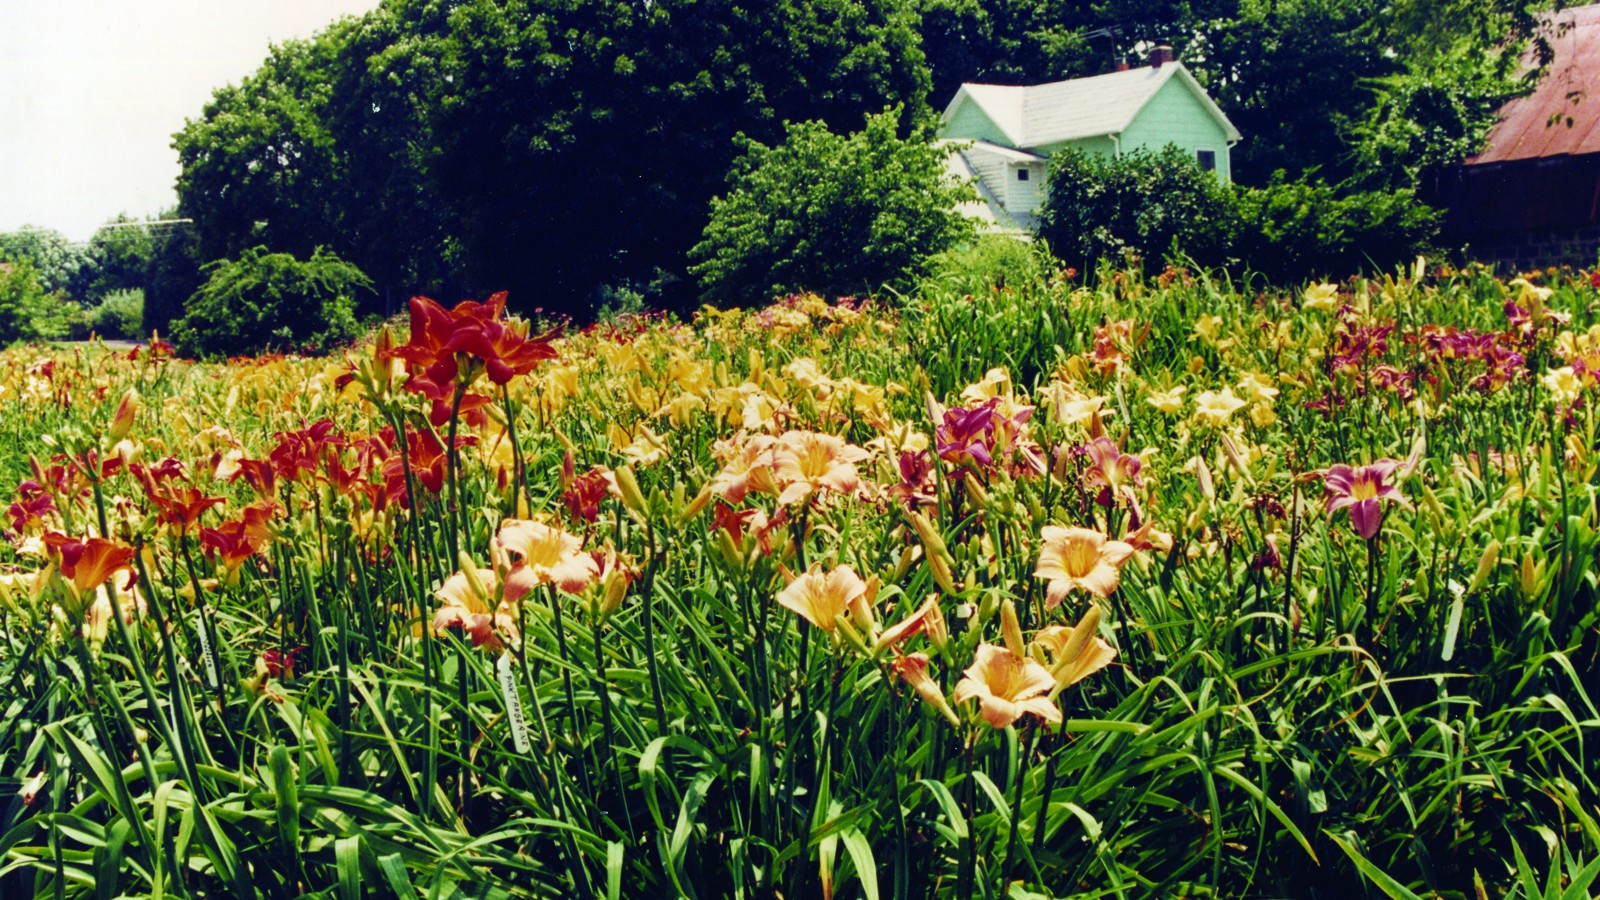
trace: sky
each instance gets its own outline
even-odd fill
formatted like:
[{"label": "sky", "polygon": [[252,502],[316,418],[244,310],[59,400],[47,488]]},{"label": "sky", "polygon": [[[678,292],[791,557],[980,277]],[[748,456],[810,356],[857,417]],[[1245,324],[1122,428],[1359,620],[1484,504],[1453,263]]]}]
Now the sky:
[{"label": "sky", "polygon": [[122,212],[137,217],[154,216],[176,204],[174,185],[180,166],[170,138],[190,118],[198,118],[215,88],[238,83],[265,59],[270,45],[310,36],[342,16],[374,9],[379,0],[0,0],[0,234],[28,224],[56,229],[74,240],[87,240],[99,225]]}]

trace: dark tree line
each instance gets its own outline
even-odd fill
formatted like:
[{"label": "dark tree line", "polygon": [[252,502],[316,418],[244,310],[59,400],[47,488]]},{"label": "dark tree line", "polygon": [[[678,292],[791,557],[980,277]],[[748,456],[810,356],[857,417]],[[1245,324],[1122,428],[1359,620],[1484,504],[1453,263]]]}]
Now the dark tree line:
[{"label": "dark tree line", "polygon": [[786,122],[819,121],[838,133],[860,129],[869,115],[903,104],[906,127],[933,119],[961,81],[1024,83],[1093,74],[1158,42],[1170,43],[1246,135],[1233,160],[1237,179],[1263,185],[1277,176],[1362,189],[1408,187],[1422,167],[1468,152],[1497,104],[1517,88],[1512,63],[1535,22],[1520,5],[1423,0],[842,0],[755,2],[723,0],[386,0],[376,11],[337,23],[314,38],[279,45],[251,78],[222,90],[174,139],[182,161],[181,213],[194,219],[197,259],[235,258],[254,246],[307,258],[320,248],[352,263],[373,280],[377,310],[396,310],[412,292],[455,297],[509,288],[515,306],[583,315],[609,287],[628,286],[658,303],[682,305],[699,295],[686,262],[727,182],[744,137],[768,146],[783,140]]}]

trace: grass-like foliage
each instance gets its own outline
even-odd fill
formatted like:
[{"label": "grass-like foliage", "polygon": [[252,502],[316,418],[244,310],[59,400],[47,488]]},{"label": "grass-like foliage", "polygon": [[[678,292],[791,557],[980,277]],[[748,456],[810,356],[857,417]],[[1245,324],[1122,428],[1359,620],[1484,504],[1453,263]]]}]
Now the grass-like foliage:
[{"label": "grass-like foliage", "polygon": [[688,325],[632,318],[565,337],[533,334],[494,301],[448,308],[417,299],[405,338],[384,330],[343,360],[276,358],[190,365],[166,354],[12,349],[0,356],[0,471],[13,494],[0,590],[0,891],[4,896],[543,897],[1589,896],[1600,871],[1597,387],[1600,292],[1559,274],[1507,283],[1475,270],[1263,291],[1176,269],[1154,279],[1108,271],[1087,288],[1046,262],[991,249],[938,261],[934,277],[896,309],[796,296],[759,312],[704,312]]}]

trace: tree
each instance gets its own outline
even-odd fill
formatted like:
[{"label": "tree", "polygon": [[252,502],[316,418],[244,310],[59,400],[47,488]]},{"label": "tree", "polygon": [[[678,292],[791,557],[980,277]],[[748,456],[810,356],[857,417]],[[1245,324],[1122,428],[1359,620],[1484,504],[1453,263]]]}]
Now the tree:
[{"label": "tree", "polygon": [[782,121],[820,120],[837,129],[859,128],[866,114],[897,102],[918,103],[928,89],[913,13],[905,0],[845,0],[751,3],[734,0],[662,0],[647,5],[624,0],[539,0],[525,4],[472,0],[455,6],[436,49],[421,41],[414,51],[438,55],[445,92],[433,102],[430,129],[438,151],[429,164],[441,197],[450,205],[465,264],[478,284],[510,289],[512,300],[572,311],[583,308],[600,286],[682,272],[687,251],[706,224],[707,210],[738,150],[732,139],[739,132],[766,143],[782,138]]},{"label": "tree", "polygon": [[0,260],[29,263],[42,289],[48,293],[60,292],[73,300],[83,302],[98,269],[95,259],[87,248],[70,240],[58,231],[31,226],[25,226],[16,232],[0,235]]},{"label": "tree", "polygon": [[849,135],[834,134],[821,121],[789,125],[785,141],[770,148],[749,139],[728,178],[730,192],[712,201],[710,221],[700,242],[691,250],[692,272],[700,281],[706,301],[727,305],[755,303],[779,294],[804,289],[829,295],[866,294],[915,272],[925,260],[971,235],[971,223],[956,210],[960,202],[973,196],[969,186],[957,184],[946,174],[946,150],[931,143],[923,131],[904,141],[896,136],[898,110],[868,117],[864,129]]},{"label": "tree", "polygon": [[[199,288],[204,281],[199,253],[199,240],[193,228],[181,227],[164,230],[152,239],[152,255],[146,276],[141,330],[147,334],[152,331],[168,333],[172,322],[182,317],[185,303]],[[175,218],[176,211],[163,214],[161,218]]]},{"label": "tree", "polygon": [[1103,23],[1087,3],[1062,0],[919,0],[921,38],[931,76],[931,91],[927,100],[935,110],[943,109],[962,83],[1031,84],[1095,74],[1110,69],[1118,44],[1114,35],[1097,27]]},{"label": "tree", "polygon": [[96,270],[82,300],[97,302],[111,292],[144,289],[151,262],[155,254],[156,240],[151,228],[126,215],[119,215],[96,231],[89,241],[87,252],[94,261]]},{"label": "tree", "polygon": [[10,262],[0,261],[0,346],[23,340],[30,340],[40,337],[36,323],[43,309],[66,302],[59,294],[52,294],[44,289],[31,262],[24,259]]},{"label": "tree", "polygon": [[356,268],[320,247],[306,260],[256,247],[245,250],[236,260],[221,260],[205,266],[206,281],[185,306],[185,314],[172,328],[173,343],[180,352],[191,355],[240,354],[268,349],[320,351],[357,336],[358,328],[354,313],[359,292],[370,292],[370,280]]},{"label": "tree", "polygon": [[306,257],[321,245],[342,246],[342,221],[334,189],[339,173],[338,155],[324,117],[332,91],[328,75],[344,32],[337,26],[311,40],[290,42],[274,47],[260,69],[237,85],[218,89],[198,120],[190,120],[173,138],[182,168],[177,184],[181,212],[195,221],[202,258],[213,259],[236,256],[246,249],[260,245]]}]

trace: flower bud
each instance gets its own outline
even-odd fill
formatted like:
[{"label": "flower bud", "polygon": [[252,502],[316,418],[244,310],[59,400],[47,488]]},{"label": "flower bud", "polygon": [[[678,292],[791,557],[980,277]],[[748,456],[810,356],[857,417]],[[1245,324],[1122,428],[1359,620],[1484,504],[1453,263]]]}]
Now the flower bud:
[{"label": "flower bud", "polygon": [[1497,540],[1491,540],[1481,556],[1467,589],[1467,593],[1473,593],[1480,589],[1487,580],[1499,558],[1501,543]]},{"label": "flower bud", "polygon": [[930,659],[925,654],[915,653],[897,658],[892,665],[896,673],[914,689],[923,701],[941,713],[952,725],[959,726],[960,721],[940,689],[928,672]]},{"label": "flower bud", "polygon": [[1013,655],[1022,656],[1025,648],[1023,637],[1017,612],[1013,601],[1008,598],[1001,603],[1002,634],[1005,646]]},{"label": "flower bud", "polygon": [[648,506],[631,466],[625,465],[614,470],[614,475],[619,493],[624,504],[629,510],[641,516],[647,515]]},{"label": "flower bud", "polygon": [[140,407],[140,396],[136,390],[130,388],[123,396],[116,410],[108,435],[111,443],[115,444],[126,438],[131,431]]}]

